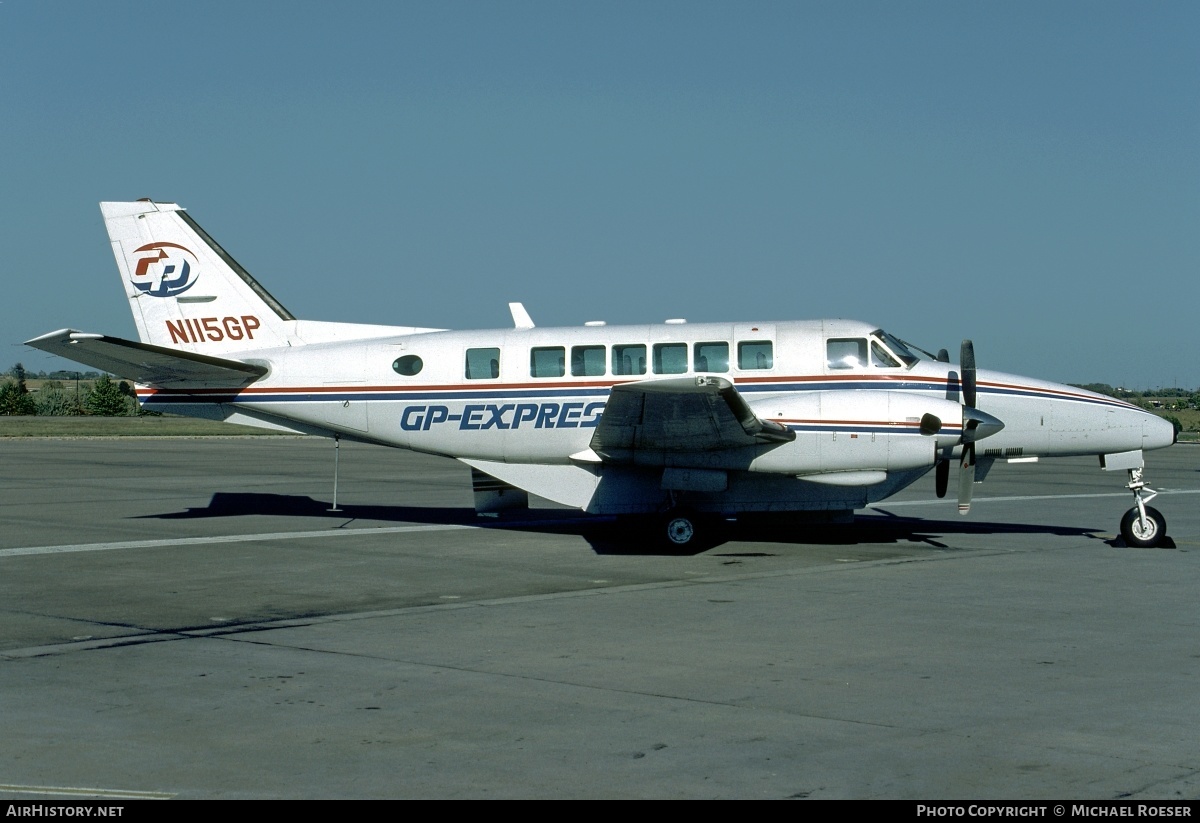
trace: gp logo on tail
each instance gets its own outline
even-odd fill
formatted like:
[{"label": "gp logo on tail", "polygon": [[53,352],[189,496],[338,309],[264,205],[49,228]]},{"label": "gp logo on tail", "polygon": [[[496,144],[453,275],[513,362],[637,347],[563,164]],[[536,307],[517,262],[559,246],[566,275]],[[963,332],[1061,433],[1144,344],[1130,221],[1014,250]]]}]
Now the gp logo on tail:
[{"label": "gp logo on tail", "polygon": [[198,262],[194,254],[185,247],[170,242],[162,242],[144,245],[133,252],[134,267],[129,279],[135,288],[152,297],[171,297],[186,291],[196,282],[198,273]]}]

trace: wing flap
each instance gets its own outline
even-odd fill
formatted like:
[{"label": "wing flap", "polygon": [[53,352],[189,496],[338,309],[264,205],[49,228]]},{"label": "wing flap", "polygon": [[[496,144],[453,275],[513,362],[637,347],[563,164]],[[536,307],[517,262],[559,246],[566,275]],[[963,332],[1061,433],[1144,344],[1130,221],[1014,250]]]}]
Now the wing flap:
[{"label": "wing flap", "polygon": [[63,329],[26,341],[27,345],[133,381],[139,384],[177,389],[216,387],[239,388],[255,382],[268,372],[265,366],[186,352],[115,337]]},{"label": "wing flap", "polygon": [[614,386],[590,445],[592,450],[606,460],[616,462],[631,461],[635,452],[706,452],[789,442],[795,439],[795,433],[775,422],[758,418],[731,382],[723,378],[704,376],[693,378],[635,382]]}]

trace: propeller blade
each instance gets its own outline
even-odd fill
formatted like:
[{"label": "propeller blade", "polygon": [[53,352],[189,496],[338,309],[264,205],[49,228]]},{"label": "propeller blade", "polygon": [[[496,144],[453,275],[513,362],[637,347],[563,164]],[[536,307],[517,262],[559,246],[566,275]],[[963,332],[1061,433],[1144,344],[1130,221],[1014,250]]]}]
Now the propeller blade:
[{"label": "propeller blade", "polygon": [[936,356],[936,360],[939,362],[950,362],[949,358],[949,354],[946,348],[940,348]]},{"label": "propeller blade", "polygon": [[960,467],[959,480],[958,510],[961,515],[967,515],[970,509],[975,475],[975,448],[974,443],[968,443],[963,448],[963,454]]},{"label": "propeller blade", "polygon": [[960,356],[961,375],[960,380],[962,388],[963,404],[969,407],[976,407],[976,365],[972,340],[966,339],[962,341]]},{"label": "propeller blade", "polygon": [[935,469],[935,484],[936,496],[940,499],[945,497],[948,487],[950,468],[950,461],[943,459],[937,462]]}]

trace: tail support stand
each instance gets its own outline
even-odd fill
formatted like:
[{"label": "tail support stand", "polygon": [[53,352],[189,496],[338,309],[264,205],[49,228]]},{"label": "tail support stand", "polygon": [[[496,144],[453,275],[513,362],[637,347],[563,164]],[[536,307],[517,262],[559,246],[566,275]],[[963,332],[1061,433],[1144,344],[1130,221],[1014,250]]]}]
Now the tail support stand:
[{"label": "tail support stand", "polygon": [[335,465],[333,489],[333,502],[331,508],[327,509],[328,512],[341,512],[342,510],[337,505],[337,498],[338,476],[340,448],[340,438],[335,435]]}]

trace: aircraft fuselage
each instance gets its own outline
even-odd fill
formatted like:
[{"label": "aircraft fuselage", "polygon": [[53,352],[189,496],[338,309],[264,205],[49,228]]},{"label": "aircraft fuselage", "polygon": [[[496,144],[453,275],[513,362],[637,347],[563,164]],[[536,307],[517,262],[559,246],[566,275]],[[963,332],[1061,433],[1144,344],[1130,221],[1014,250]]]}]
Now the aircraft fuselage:
[{"label": "aircraft fuselage", "polygon": [[[233,391],[138,389],[146,408],[312,431],[458,458],[502,463],[568,465],[588,451],[614,384],[712,376],[728,379],[760,418],[775,421],[796,434],[791,442],[715,450],[634,449],[626,464],[789,475],[825,485],[852,504],[882,499],[920,477],[940,459],[961,455],[961,378],[959,365],[925,359],[905,362],[870,324],[830,320],[762,323],[673,323],[656,325],[438,331],[245,352],[240,359],[268,367],[268,374],[254,385]],[[1174,433],[1165,421],[1128,403],[1066,385],[980,369],[977,406],[1005,424],[979,445],[983,460],[1131,452],[1170,445]],[[926,412],[938,416],[944,425],[935,436],[922,435],[915,425]],[[203,354],[203,341],[189,347]]]}]

